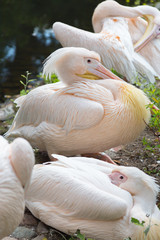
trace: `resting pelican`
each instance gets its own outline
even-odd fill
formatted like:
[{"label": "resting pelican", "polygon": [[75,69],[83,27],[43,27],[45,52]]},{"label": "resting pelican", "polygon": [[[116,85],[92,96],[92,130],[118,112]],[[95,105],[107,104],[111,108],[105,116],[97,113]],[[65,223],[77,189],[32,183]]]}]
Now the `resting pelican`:
[{"label": "resting pelican", "polygon": [[[134,51],[132,40],[129,32],[128,27],[127,20],[121,17],[123,16],[130,17],[136,16],[143,13],[147,18],[148,14],[154,14],[154,8],[147,6],[143,8],[137,7],[136,15],[132,13],[134,8],[127,8],[128,11],[123,11],[122,5],[119,11],[117,10],[120,8],[114,8],[118,11],[114,11],[113,5],[119,4],[113,1],[106,1],[99,4],[95,10],[93,14],[93,26],[96,33],[93,33],[76,28],[63,23],[57,22],[53,24],[53,29],[55,36],[60,42],[64,47],[69,47],[73,46],[78,47],[84,47],[90,50],[93,50],[99,53],[102,59],[103,65],[109,69],[114,68],[118,72],[124,76],[129,82],[134,83],[137,79],[137,75],[141,80],[142,76],[148,81],[151,82],[155,82],[155,77],[153,76],[158,76],[158,74],[146,60],[141,56]],[[142,38],[137,44],[143,44]],[[107,6],[110,4],[112,7]],[[118,18],[114,16],[119,16]],[[147,35],[145,33],[145,38]]]},{"label": "resting pelican", "polygon": [[119,17],[132,18],[136,18],[140,16],[146,19],[146,20],[148,24],[146,27],[145,33],[142,35],[140,39],[136,42],[134,46],[136,50],[138,50],[144,47],[148,42],[157,37],[160,33],[160,12],[157,8],[150,6],[145,5],[141,6],[132,7],[128,7],[121,5],[115,1],[108,1],[106,0],[98,5],[93,14],[92,20],[93,26],[95,32],[99,32],[102,30],[104,23],[105,18],[110,17]]},{"label": "resting pelican", "polygon": [[23,217],[25,205],[24,194],[29,184],[32,170],[34,163],[34,156],[33,151],[30,145],[26,140],[19,138],[15,140],[10,144],[0,135],[0,239],[11,234],[14,230],[20,223]]},{"label": "resting pelican", "polygon": [[[157,8],[145,5],[141,6],[133,7],[128,7],[121,5],[115,1],[104,1],[98,5],[93,14],[92,21],[95,32],[100,32],[104,27],[107,32],[107,26],[110,16],[110,21],[112,21],[112,28],[116,24],[118,29],[119,25],[115,17],[125,17],[127,21],[132,40],[134,44],[134,49],[141,54],[154,69],[159,76],[160,74],[160,70],[159,66],[160,58],[160,38],[159,40],[160,32],[160,12]],[[121,28],[122,34],[126,34],[125,33]]]},{"label": "resting pelican", "polygon": [[[37,147],[43,151],[47,151],[50,158],[52,153],[62,154],[68,156],[89,153],[96,153],[100,151],[104,151],[113,147],[126,144],[135,139],[144,129],[150,118],[150,110],[145,107],[149,102],[149,100],[142,91],[120,79],[101,65],[100,61],[100,57],[97,53],[81,48],[62,48],[51,54],[44,66],[44,74],[49,75],[55,71],[62,83],[54,84],[50,84],[36,88],[27,95],[17,101],[20,107],[16,115],[12,125],[6,135],[8,137],[14,137],[21,136],[25,138],[30,142],[32,146]],[[116,79],[99,79],[108,77]]]},{"label": "resting pelican", "polygon": [[[132,240],[160,240],[160,212],[156,204],[156,197],[159,189],[154,179],[141,171],[137,168],[131,167],[121,167],[94,159],[89,158],[75,157],[69,158],[62,156],[54,155],[60,161],[49,163],[46,165],[39,164],[34,166],[31,184],[26,194],[26,206],[32,213],[36,217],[46,224],[68,234],[74,234],[78,228],[84,236],[99,240],[122,240],[130,236]],[[145,227],[138,226],[131,222],[131,218],[135,218],[140,221],[145,221]],[[144,231],[150,222],[151,226],[147,238],[144,238]]]}]

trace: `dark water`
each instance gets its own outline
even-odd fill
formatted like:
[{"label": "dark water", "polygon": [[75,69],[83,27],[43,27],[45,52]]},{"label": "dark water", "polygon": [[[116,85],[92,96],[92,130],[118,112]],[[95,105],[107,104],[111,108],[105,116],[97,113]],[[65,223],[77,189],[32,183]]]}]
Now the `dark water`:
[{"label": "dark water", "polygon": [[[18,94],[23,87],[19,81],[24,79],[20,76],[27,71],[32,72],[31,78],[35,78],[41,70],[43,60],[53,51],[60,47],[59,43],[56,40],[52,31],[52,24],[56,21],[60,21],[83,29],[92,31],[91,18],[94,8],[102,1],[96,0],[83,0],[79,1],[73,0],[0,0],[0,14],[1,18],[0,25],[0,102],[4,100],[4,95],[11,95]],[[133,6],[136,1],[119,1],[118,2],[124,5],[129,5]],[[141,4],[146,3],[152,5],[158,1],[141,1],[137,1],[136,4]]]}]

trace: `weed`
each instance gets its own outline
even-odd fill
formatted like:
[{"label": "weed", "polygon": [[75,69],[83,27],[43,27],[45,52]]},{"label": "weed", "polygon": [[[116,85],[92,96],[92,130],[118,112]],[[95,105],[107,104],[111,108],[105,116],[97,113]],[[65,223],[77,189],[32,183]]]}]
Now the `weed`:
[{"label": "weed", "polygon": [[136,225],[140,226],[144,226],[145,221],[140,222],[139,220],[135,218],[131,218],[131,222],[135,224]]},{"label": "weed", "polygon": [[143,171],[149,175],[153,175],[160,176],[160,170],[159,170],[156,168],[150,170],[146,167],[142,169],[144,170]]},{"label": "weed", "polygon": [[116,70],[112,68],[111,71],[116,75],[122,79],[125,79],[125,77],[121,74],[116,71]]},{"label": "weed", "polygon": [[[83,233],[82,235],[79,229],[78,229],[75,234],[70,237],[69,240],[86,240],[85,236]],[[93,240],[95,239],[87,238],[87,240]]]},{"label": "weed", "polygon": [[[150,108],[152,114],[149,125],[146,126],[152,131],[154,136],[155,136],[154,140],[147,139],[144,137],[142,141],[143,145],[145,146],[145,150],[149,153],[153,153],[157,155],[157,157],[159,156],[160,142],[160,110],[157,108],[160,108],[160,89],[155,86],[155,84],[147,83],[144,81],[141,83],[138,79],[135,83],[135,85],[143,90],[149,98],[151,102],[152,103],[145,107]],[[158,158],[157,160],[159,160]]]},{"label": "weed", "polygon": [[26,77],[25,75],[21,75],[25,80],[25,84],[21,79],[20,82],[24,87],[25,88],[21,90],[20,93],[21,96],[24,95],[28,94],[29,90],[27,88],[29,83],[34,81],[37,79],[30,79],[29,81],[29,75],[32,74],[28,71],[26,71]]}]

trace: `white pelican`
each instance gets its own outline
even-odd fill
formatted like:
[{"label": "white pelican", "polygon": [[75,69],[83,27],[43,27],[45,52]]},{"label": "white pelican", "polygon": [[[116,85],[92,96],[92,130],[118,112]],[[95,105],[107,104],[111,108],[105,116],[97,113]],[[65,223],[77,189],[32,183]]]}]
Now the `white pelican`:
[{"label": "white pelican", "polygon": [[[39,164],[34,166],[31,184],[26,194],[26,206],[32,213],[36,217],[46,224],[68,234],[74,234],[79,228],[81,233],[88,237],[98,240],[122,240],[130,236],[132,240],[160,240],[160,212],[156,204],[156,197],[159,190],[154,179],[141,171],[137,168],[131,167],[120,167],[91,158],[74,157],[70,158],[62,156],[54,155],[59,161],[45,165]],[[135,218],[140,221],[145,221],[145,227],[138,226],[131,222],[131,218]],[[147,238],[144,238],[144,231],[150,222],[151,226]]]},{"label": "white pelican", "polygon": [[[128,28],[128,24],[126,19],[122,18],[122,16],[131,17],[143,13],[147,18],[148,14],[154,14],[152,7],[147,6],[145,8],[141,8],[137,7],[136,14],[132,13],[134,8],[126,7],[128,11],[123,11],[123,7],[119,5],[121,8],[115,8],[118,11],[114,11],[114,3],[117,6],[118,3],[111,1],[106,1],[99,4],[95,10],[92,17],[93,21],[93,26],[96,33],[93,33],[76,28],[63,23],[57,22],[53,24],[53,29],[55,36],[60,42],[64,47],[72,47],[70,46],[79,47],[84,47],[90,50],[93,50],[100,54],[103,63],[105,67],[109,69],[114,68],[118,72],[124,76],[129,82],[134,83],[137,79],[137,75],[140,79],[143,77],[150,82],[155,82],[155,77],[153,76],[158,76],[158,74],[146,60],[141,56],[134,51],[132,40]],[[143,43],[142,38],[137,44]],[[159,12],[156,8],[156,13]],[[148,11],[144,11],[147,8]],[[143,35],[146,37],[147,34]],[[117,17],[114,16],[121,16]]]},{"label": "white pelican", "polygon": [[[49,75],[55,72],[63,83],[45,85],[32,90],[29,94],[17,100],[20,107],[16,115],[12,125],[6,135],[8,137],[14,137],[21,136],[25,138],[30,142],[32,146],[37,147],[43,151],[47,151],[50,158],[52,153],[62,154],[67,156],[71,156],[79,154],[91,153],[95,153],[121,145],[127,144],[135,139],[144,129],[150,118],[150,110],[145,107],[149,102],[149,100],[142,91],[120,79],[101,65],[99,54],[82,48],[62,48],[51,54],[44,66],[44,74]],[[113,79],[96,79],[108,77],[107,75]]]},{"label": "white pelican", "polygon": [[[107,25],[110,17],[112,24],[112,28],[117,28],[113,25],[117,25],[118,30],[119,24],[117,18],[113,17],[125,17],[127,21],[132,40],[134,44],[134,49],[141,54],[154,69],[159,76],[160,74],[160,70],[159,66],[160,58],[160,38],[159,40],[160,32],[160,12],[157,8],[145,5],[141,6],[133,7],[128,7],[121,5],[115,1],[104,1],[98,5],[93,14],[92,21],[95,32],[101,32],[104,27],[107,32]],[[121,29],[121,34],[127,34]]]},{"label": "white pelican", "polygon": [[19,138],[15,140],[10,144],[0,135],[0,239],[11,234],[20,223],[23,217],[24,213],[25,204],[24,195],[27,188],[30,182],[31,173],[34,165],[34,156],[33,151],[30,145],[26,140]]}]

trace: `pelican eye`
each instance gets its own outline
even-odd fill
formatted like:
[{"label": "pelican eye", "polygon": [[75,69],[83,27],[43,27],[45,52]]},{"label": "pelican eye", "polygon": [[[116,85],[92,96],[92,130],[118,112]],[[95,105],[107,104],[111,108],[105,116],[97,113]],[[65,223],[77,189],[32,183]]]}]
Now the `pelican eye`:
[{"label": "pelican eye", "polygon": [[86,61],[89,63],[91,63],[91,60],[89,59]]},{"label": "pelican eye", "polygon": [[125,178],[121,175],[119,178],[120,178],[121,180]]}]

